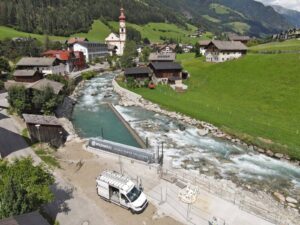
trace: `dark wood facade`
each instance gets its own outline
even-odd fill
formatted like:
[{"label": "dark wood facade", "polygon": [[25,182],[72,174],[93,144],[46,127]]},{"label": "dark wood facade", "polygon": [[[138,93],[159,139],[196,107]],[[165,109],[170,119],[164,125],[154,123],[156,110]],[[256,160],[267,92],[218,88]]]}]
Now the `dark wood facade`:
[{"label": "dark wood facade", "polygon": [[20,76],[16,75],[18,74],[14,75],[14,80],[17,82],[25,82],[32,83],[37,81],[43,78],[43,74],[42,74],[37,71],[36,72],[33,76]]},{"label": "dark wood facade", "polygon": [[174,78],[181,78],[182,68],[179,64],[171,62],[172,63],[164,62],[158,62],[154,63],[150,63],[149,67],[151,68],[156,78],[169,78],[167,79]]}]

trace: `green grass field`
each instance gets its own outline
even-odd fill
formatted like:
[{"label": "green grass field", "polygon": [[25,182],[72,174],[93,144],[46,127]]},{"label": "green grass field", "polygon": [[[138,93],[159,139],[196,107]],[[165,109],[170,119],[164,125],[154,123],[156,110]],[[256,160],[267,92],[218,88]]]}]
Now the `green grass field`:
[{"label": "green grass field", "polygon": [[198,119],[212,123],[229,133],[235,135],[244,140],[278,152],[287,153],[295,158],[300,159],[300,80],[299,72],[300,70],[300,56],[295,54],[249,55],[241,59],[220,64],[211,64],[204,62],[202,58],[195,59],[192,53],[178,56],[185,69],[191,73],[191,78],[187,83],[190,89],[185,93],[176,93],[167,86],[159,86],[154,90],[143,88],[133,90],[148,99],[159,104],[168,109],[180,112]]},{"label": "green grass field", "polygon": [[283,51],[296,50],[300,51],[300,40],[293,39],[295,40],[289,40],[281,42],[272,42],[255,46],[251,47],[250,50],[253,51],[279,51],[279,50]]},{"label": "green grass field", "polygon": [[[140,31],[143,38],[147,37],[150,41],[155,42],[164,42],[160,38],[161,36],[180,40],[184,43],[190,43],[194,44],[201,39],[210,39],[212,36],[212,34],[208,32],[200,38],[191,38],[187,35],[195,33],[196,27],[189,25],[187,30],[179,27],[173,24],[161,23],[150,23],[144,26],[133,24],[127,23],[127,26],[131,26]],[[96,20],[93,24],[91,30],[87,33],[77,33],[70,36],[77,37],[85,37],[92,41],[102,41],[108,36],[111,31],[102,21]],[[0,26],[0,41],[6,38],[21,37],[30,37],[36,38],[41,41],[45,41],[45,36],[43,35],[32,34],[18,31],[12,28]],[[69,37],[49,36],[51,40],[65,40]],[[118,22],[109,22],[114,28],[118,29]]]}]

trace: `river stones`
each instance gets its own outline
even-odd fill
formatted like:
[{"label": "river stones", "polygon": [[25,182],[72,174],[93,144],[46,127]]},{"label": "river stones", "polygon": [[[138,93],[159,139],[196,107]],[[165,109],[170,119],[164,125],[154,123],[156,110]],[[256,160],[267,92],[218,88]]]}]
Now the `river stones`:
[{"label": "river stones", "polygon": [[274,154],[271,150],[267,150],[266,154],[271,157],[275,156],[274,155]]},{"label": "river stones", "polygon": [[297,200],[291,197],[287,197],[286,200],[288,203],[296,204],[299,202]]},{"label": "river stones", "polygon": [[282,203],[284,203],[286,199],[285,198],[283,194],[282,196],[282,194],[278,192],[274,192],[273,194],[277,200],[278,200]]},{"label": "river stones", "polygon": [[283,158],[284,156],[284,155],[280,153],[276,153],[274,156],[279,159]]}]

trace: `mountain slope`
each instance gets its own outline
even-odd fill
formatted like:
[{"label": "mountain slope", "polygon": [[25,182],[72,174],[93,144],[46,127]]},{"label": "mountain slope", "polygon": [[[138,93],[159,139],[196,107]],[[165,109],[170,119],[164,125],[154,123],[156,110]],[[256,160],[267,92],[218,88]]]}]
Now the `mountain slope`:
[{"label": "mountain slope", "polygon": [[296,27],[300,27],[300,12],[295,10],[291,10],[278,5],[272,5],[275,11],[284,16],[292,25]]},{"label": "mountain slope", "polygon": [[[186,27],[186,23],[189,22],[196,26],[216,33],[220,33],[226,31],[232,31],[256,36],[270,34],[287,29],[290,25],[288,21],[271,7],[264,5],[253,0],[123,0],[122,2],[125,9],[128,22],[136,24],[146,24],[150,22],[166,22],[175,24]],[[34,33],[44,33],[65,36],[77,33],[89,31],[94,20],[118,20],[120,4],[120,0],[47,0],[42,1],[32,0],[0,0],[0,25],[13,27],[19,30]]]}]

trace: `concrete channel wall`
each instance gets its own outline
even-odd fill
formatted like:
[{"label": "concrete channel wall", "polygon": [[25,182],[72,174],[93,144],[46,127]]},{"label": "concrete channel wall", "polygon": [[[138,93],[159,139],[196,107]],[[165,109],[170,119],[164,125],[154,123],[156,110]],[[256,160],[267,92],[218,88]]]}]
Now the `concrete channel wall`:
[{"label": "concrete channel wall", "polygon": [[113,112],[124,125],[134,138],[140,146],[141,148],[146,149],[147,147],[144,141],[137,133],[129,124],[116,109],[110,102],[109,104],[108,104],[111,109]]}]

